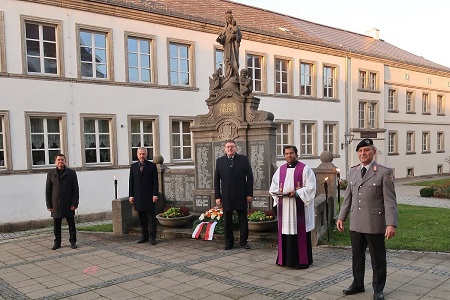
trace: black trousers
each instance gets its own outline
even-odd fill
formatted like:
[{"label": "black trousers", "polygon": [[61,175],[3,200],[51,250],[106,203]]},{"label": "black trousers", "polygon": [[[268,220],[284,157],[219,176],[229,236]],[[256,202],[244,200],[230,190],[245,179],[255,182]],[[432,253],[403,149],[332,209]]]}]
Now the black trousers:
[{"label": "black trousers", "polygon": [[[247,244],[248,236],[248,225],[247,210],[237,210],[240,234],[239,245],[243,245]],[[233,210],[229,211],[223,211],[224,222],[225,232],[225,241],[226,245],[233,246],[234,244],[233,223],[232,219],[233,215]]]},{"label": "black trousers", "polygon": [[[151,239],[156,239],[157,225],[157,221],[155,211],[138,211],[138,212],[141,228],[142,237],[146,239],[150,238]],[[150,225],[149,223],[150,220]]]},{"label": "black trousers", "polygon": [[352,286],[359,287],[364,287],[365,259],[365,252],[368,245],[373,272],[373,277],[372,284],[374,291],[383,291],[386,282],[387,268],[385,242],[385,238],[384,234],[368,234],[351,231],[350,232],[352,247],[352,267],[354,280]]},{"label": "black trousers", "polygon": [[[68,224],[69,230],[69,241],[70,243],[74,243],[77,241],[76,236],[76,229],[75,224],[74,217],[67,217],[66,220]],[[54,233],[55,237],[54,242],[60,244],[61,244],[61,232],[62,218],[54,218]]]},{"label": "black trousers", "polygon": [[[283,252],[282,254],[284,263],[283,266],[294,268],[299,268],[305,266],[299,263],[298,239],[298,234],[292,235],[288,235],[282,234],[282,246]],[[312,248],[311,236],[311,232],[306,232],[307,252],[308,261],[308,265],[311,265],[313,263]],[[279,257],[277,256],[276,264],[279,264]]]}]

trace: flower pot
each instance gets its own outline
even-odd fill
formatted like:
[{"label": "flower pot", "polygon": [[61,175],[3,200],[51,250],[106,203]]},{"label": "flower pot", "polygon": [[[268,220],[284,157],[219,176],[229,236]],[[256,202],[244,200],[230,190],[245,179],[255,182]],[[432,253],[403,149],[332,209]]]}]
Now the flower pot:
[{"label": "flower pot", "polygon": [[277,220],[268,220],[270,221],[251,222],[249,220],[248,225],[250,231],[261,232],[269,231],[273,229],[277,224]]},{"label": "flower pot", "polygon": [[188,223],[191,219],[191,215],[187,216],[178,217],[172,218],[166,218],[159,215],[156,216],[156,217],[161,225],[169,227],[179,227],[183,226]]}]

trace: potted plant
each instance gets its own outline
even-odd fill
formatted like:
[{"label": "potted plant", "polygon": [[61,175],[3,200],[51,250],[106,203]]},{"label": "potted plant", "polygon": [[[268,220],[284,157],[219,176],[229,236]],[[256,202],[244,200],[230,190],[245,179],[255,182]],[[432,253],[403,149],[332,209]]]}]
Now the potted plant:
[{"label": "potted plant", "polygon": [[178,208],[180,207],[171,207],[167,209],[162,213],[158,214],[156,217],[161,225],[162,225],[170,227],[178,227],[182,226],[186,224],[191,220],[191,216],[188,208],[184,207]]},{"label": "potted plant", "polygon": [[263,211],[257,210],[259,211],[250,212],[248,215],[248,223],[249,229],[250,231],[254,231],[261,232],[268,231],[274,228],[277,223],[277,221],[274,217],[272,211]]}]

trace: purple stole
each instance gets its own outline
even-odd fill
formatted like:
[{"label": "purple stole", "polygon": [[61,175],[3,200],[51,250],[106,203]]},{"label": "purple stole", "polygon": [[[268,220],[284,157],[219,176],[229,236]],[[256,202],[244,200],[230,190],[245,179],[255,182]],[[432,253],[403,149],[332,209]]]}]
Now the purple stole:
[{"label": "purple stole", "polygon": [[[297,228],[298,250],[299,264],[303,264],[308,265],[308,256],[306,234],[305,210],[303,201],[299,197],[295,197],[296,202],[297,214]],[[282,197],[279,197],[278,202],[278,263],[283,266],[282,231],[282,224],[283,204]],[[302,187],[303,183],[303,179],[302,176],[305,164],[298,162],[295,168],[294,175],[294,187],[298,182]],[[280,167],[280,174],[279,183],[281,187],[284,187],[284,184],[287,172],[287,164],[285,164]]]}]

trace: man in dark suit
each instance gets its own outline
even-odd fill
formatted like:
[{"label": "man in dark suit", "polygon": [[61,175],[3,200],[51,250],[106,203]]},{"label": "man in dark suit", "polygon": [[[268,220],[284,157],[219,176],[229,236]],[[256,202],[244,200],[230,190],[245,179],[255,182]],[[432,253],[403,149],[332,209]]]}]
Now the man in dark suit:
[{"label": "man in dark suit", "polygon": [[[155,164],[147,160],[147,149],[141,146],[137,151],[138,162],[134,163],[130,166],[129,187],[129,202],[134,204],[134,209],[138,212],[141,228],[142,237],[136,243],[144,243],[150,240],[150,245],[156,245],[156,240],[157,222],[155,210],[155,204],[158,200],[158,177],[157,168]],[[151,223],[150,230],[149,228],[148,216],[150,216]]]},{"label": "man in dark suit", "polygon": [[247,210],[248,204],[253,200],[253,173],[247,156],[236,154],[236,143],[232,140],[225,141],[225,155],[217,159],[214,180],[216,204],[223,206],[225,233],[225,250],[229,250],[233,248],[234,244],[233,228],[232,219],[233,211],[237,210],[240,232],[240,238],[239,243],[242,248],[247,249],[251,249],[247,243],[248,237],[248,227]]},{"label": "man in dark suit", "polygon": [[371,139],[364,139],[357,145],[356,150],[361,163],[351,168],[347,187],[344,197],[344,201],[336,225],[338,230],[342,232],[344,228],[344,223],[350,211],[350,234],[352,246],[352,267],[354,280],[350,287],[343,290],[343,294],[350,295],[364,292],[365,252],[368,245],[369,248],[373,272],[373,278],[374,300],[384,300],[383,290],[386,282],[387,270],[385,240],[395,236],[398,217],[397,205],[392,170],[376,163],[374,159],[376,148]]}]

